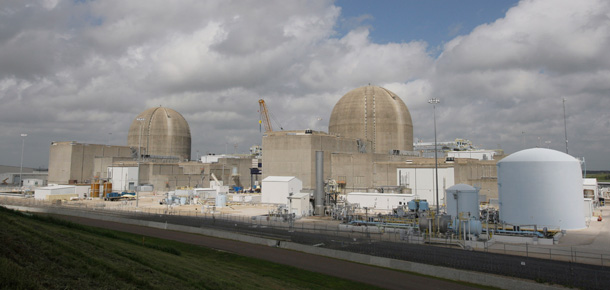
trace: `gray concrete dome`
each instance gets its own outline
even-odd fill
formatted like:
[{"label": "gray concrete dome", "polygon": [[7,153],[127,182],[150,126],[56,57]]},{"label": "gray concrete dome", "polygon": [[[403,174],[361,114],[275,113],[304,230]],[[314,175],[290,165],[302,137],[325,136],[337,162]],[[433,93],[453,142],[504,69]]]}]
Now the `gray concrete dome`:
[{"label": "gray concrete dome", "polygon": [[413,151],[413,129],[412,120],[408,109],[404,102],[394,93],[384,88],[371,85],[357,88],[344,95],[337,103],[333,109],[329,123],[329,133],[345,137],[372,141],[373,146],[372,150],[366,150],[372,152],[386,154],[393,150]]},{"label": "gray concrete dome", "polygon": [[[141,146],[143,155],[160,156],[173,156],[178,157],[182,160],[189,160],[191,152],[191,135],[189,125],[182,115],[174,110],[162,107],[150,108],[139,114],[134,120],[129,128],[128,139],[128,146],[137,148],[140,143],[140,129],[141,131]],[[140,117],[144,120],[139,121]]]}]

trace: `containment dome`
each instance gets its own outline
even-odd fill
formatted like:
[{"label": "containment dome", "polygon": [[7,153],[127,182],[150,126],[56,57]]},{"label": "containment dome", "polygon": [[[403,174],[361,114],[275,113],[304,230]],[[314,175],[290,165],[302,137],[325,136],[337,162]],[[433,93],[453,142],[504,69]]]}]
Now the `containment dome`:
[{"label": "containment dome", "polygon": [[500,220],[509,224],[518,225],[536,225],[542,227],[568,229],[580,229],[585,227],[585,219],[583,209],[584,201],[580,161],[571,156],[555,150],[539,148],[533,148],[520,151],[508,156],[497,163],[498,184],[500,211]]},{"label": "containment dome", "polygon": [[446,195],[447,213],[452,216],[453,219],[458,218],[466,219],[472,217],[479,219],[479,190],[472,186],[465,184],[456,184],[447,189],[446,190]]},{"label": "containment dome", "polygon": [[135,148],[142,147],[142,155],[169,157],[176,157],[182,160],[189,160],[191,149],[191,135],[189,125],[182,115],[174,110],[162,107],[150,108],[138,115],[129,128],[128,139],[128,146]]},{"label": "containment dome", "polygon": [[342,137],[372,141],[372,149],[367,148],[368,152],[382,153],[386,154],[393,150],[413,151],[413,129],[412,120],[408,109],[404,102],[394,93],[381,87],[369,85],[352,90],[343,96],[334,107],[329,122],[329,133],[338,135]]}]

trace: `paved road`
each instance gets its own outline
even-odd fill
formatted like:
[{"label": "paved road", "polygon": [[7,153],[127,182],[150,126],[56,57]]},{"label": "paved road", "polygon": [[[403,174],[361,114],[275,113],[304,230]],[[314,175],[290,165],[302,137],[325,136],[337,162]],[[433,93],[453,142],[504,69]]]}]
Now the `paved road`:
[{"label": "paved road", "polygon": [[63,219],[86,225],[160,238],[211,248],[291,266],[310,271],[327,274],[341,278],[365,283],[389,289],[478,289],[472,287],[444,280],[420,276],[399,271],[340,260],[283,249],[228,240],[194,234],[131,225],[69,216],[56,216]]}]

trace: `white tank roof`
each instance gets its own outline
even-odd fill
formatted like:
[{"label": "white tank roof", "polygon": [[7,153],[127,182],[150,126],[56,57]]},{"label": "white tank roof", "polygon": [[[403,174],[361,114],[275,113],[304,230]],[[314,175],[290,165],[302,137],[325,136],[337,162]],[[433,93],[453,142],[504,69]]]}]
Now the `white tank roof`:
[{"label": "white tank roof", "polygon": [[516,152],[502,159],[497,163],[512,162],[533,162],[546,161],[544,162],[552,161],[569,162],[578,161],[577,159],[569,155],[562,152],[550,149],[542,148],[532,148]]},{"label": "white tank roof", "polygon": [[445,190],[448,191],[476,191],[478,190],[474,187],[466,184],[456,184]]}]

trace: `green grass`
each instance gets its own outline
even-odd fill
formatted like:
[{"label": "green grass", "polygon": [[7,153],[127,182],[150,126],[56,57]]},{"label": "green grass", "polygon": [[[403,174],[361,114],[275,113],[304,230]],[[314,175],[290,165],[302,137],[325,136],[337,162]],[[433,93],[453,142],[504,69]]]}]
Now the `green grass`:
[{"label": "green grass", "polygon": [[598,182],[610,182],[610,172],[606,171],[593,171],[591,172],[587,172],[586,177],[589,178],[597,178]]},{"label": "green grass", "polygon": [[27,215],[0,206],[0,289],[376,289],[372,286],[256,259],[172,241],[85,226],[45,216]]}]

